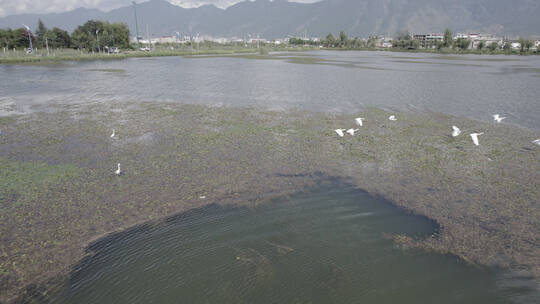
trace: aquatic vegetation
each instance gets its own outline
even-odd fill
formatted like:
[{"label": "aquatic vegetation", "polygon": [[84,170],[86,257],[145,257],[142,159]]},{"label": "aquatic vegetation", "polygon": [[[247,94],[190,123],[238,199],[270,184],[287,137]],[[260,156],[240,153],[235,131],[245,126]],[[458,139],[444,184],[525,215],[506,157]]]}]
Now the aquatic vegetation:
[{"label": "aquatic vegetation", "polygon": [[[137,51],[130,51],[118,54],[98,53],[91,53],[75,51],[65,51],[61,52],[57,55],[49,56],[33,56],[22,54],[11,56],[0,56],[0,64],[49,64],[61,61],[76,61],[99,60],[119,60],[129,58],[142,58],[170,56],[193,56],[216,55],[249,54],[257,54],[259,49],[245,48],[238,48],[224,47],[222,48],[183,49],[176,49],[172,50],[164,49],[158,49],[151,52]],[[283,48],[276,47],[266,51],[286,51],[288,52],[303,51],[307,50],[300,48]]]},{"label": "aquatic vegetation", "polygon": [[[440,233],[428,239],[396,238],[407,246],[454,254],[474,263],[525,267],[540,276],[540,255],[537,243],[540,191],[539,178],[540,151],[530,141],[535,138],[533,131],[503,124],[491,124],[434,113],[424,114],[397,113],[398,121],[388,121],[389,112],[371,107],[360,113],[326,114],[292,110],[275,112],[257,109],[157,103],[135,103],[91,104],[74,107],[59,105],[56,112],[30,114],[21,119],[4,121],[0,151],[1,216],[0,233],[0,299],[10,299],[30,283],[42,281],[66,270],[85,254],[84,247],[98,237],[142,223],[152,223],[176,213],[211,204],[245,204],[252,209],[277,197],[294,193],[322,183],[329,177],[341,177],[354,185],[375,195],[383,196],[404,209],[436,220],[441,226]],[[266,267],[263,253],[245,251],[237,253],[247,270],[257,272],[264,281],[271,273]],[[467,136],[451,137],[451,125],[458,125],[465,132],[477,129],[487,130],[480,146],[474,147]],[[345,124],[353,128],[356,116],[368,119],[354,136],[337,137],[333,126]],[[268,239],[268,245],[282,255],[293,249]],[[124,176],[115,176],[114,171],[120,161]],[[120,136],[111,141],[110,134],[113,127]]]},{"label": "aquatic vegetation", "polygon": [[112,73],[123,73],[127,72],[123,69],[88,69],[87,71],[99,72]]}]

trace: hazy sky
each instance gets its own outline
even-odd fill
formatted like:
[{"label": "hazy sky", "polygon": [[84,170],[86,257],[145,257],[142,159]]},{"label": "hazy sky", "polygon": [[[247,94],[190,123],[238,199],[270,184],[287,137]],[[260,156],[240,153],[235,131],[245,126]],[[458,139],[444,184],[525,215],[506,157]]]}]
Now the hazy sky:
[{"label": "hazy sky", "polygon": [[[81,7],[92,8],[97,8],[105,11],[123,6],[129,5],[133,0],[0,0],[0,16],[4,16],[9,15],[25,13],[39,13],[62,12]],[[244,0],[166,0],[172,3],[185,7],[194,7],[206,4],[213,4],[222,8]],[[302,2],[307,3],[321,1],[319,0],[288,0],[291,2]],[[135,2],[146,2],[146,0],[138,0]]]}]

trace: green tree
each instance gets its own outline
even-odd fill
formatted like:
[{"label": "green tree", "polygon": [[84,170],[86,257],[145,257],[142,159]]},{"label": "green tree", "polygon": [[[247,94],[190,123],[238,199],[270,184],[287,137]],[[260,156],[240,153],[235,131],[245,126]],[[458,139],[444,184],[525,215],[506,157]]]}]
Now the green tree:
[{"label": "green tree", "polygon": [[526,41],[525,39],[525,48],[527,52],[531,50],[530,49],[534,46],[534,42],[531,40],[527,39]]},{"label": "green tree", "polygon": [[294,37],[289,39],[289,44],[296,45],[302,45],[304,44],[304,40],[300,38],[296,38]]},{"label": "green tree", "polygon": [[493,52],[497,50],[498,48],[499,50],[499,47],[498,42],[493,42],[491,43],[487,46],[490,51]]},{"label": "green tree", "polygon": [[3,48],[5,48],[9,49],[9,38],[7,30],[1,29],[0,30],[0,44],[1,44]]},{"label": "green tree", "polygon": [[469,48],[471,41],[469,39],[463,38],[458,38],[456,41],[456,47],[458,47],[460,49],[465,50]]},{"label": "green tree", "polygon": [[525,51],[526,43],[526,39],[522,38],[519,39],[520,47],[520,51],[523,52]]},{"label": "green tree", "polygon": [[120,23],[112,23],[90,20],[78,27],[72,34],[71,39],[73,46],[91,51],[98,50],[98,45],[101,50],[105,46],[113,47],[114,46],[122,48],[129,48],[129,30],[126,24]]},{"label": "green tree", "polygon": [[129,48],[130,44],[129,43],[129,35],[130,37],[129,29],[126,24],[122,23],[110,23],[106,22],[108,23],[104,23],[104,29],[102,34],[100,37],[100,42],[102,45],[111,47],[112,46],[123,48]]},{"label": "green tree", "polygon": [[0,28],[0,44],[7,49],[16,48],[24,48],[28,47],[29,42],[28,41],[28,34],[26,30],[22,28],[20,28],[13,30],[10,28],[4,30]]},{"label": "green tree", "polygon": [[360,37],[355,37],[352,41],[352,47],[358,49],[363,47],[363,43],[362,39],[358,38]]},{"label": "green tree", "polygon": [[477,49],[480,50],[481,50],[485,47],[485,43],[484,41],[480,41],[477,45]]},{"label": "green tree", "polygon": [[38,42],[39,46],[44,47],[46,43],[45,40],[45,36],[48,30],[40,18],[38,21],[38,27],[35,31],[35,34],[37,37]]},{"label": "green tree", "polygon": [[342,31],[344,30],[340,31],[339,38],[339,42],[341,47],[342,47],[347,44],[348,40],[348,38],[344,31]]},{"label": "green tree", "polygon": [[33,44],[36,40],[36,38],[32,32],[30,32],[30,36],[25,28],[19,28],[12,31],[12,38],[10,43],[13,47],[20,48],[28,48],[29,46],[29,35]]},{"label": "green tree", "polygon": [[67,31],[66,31],[56,27],[51,30],[47,31],[47,32],[45,36],[47,39],[48,43],[51,48],[69,48],[71,45],[71,38],[68,33]]},{"label": "green tree", "polygon": [[96,32],[103,30],[103,22],[99,21],[89,20],[85,24],[78,26],[72,34],[72,42],[74,46],[81,49],[85,49],[89,51],[97,50],[97,40],[98,36],[97,36]]},{"label": "green tree", "polygon": [[375,48],[377,40],[378,40],[378,37],[376,36],[369,36],[367,41],[366,43],[366,47],[369,48]]},{"label": "green tree", "polygon": [[453,36],[451,31],[448,27],[445,31],[444,35],[443,40],[444,47],[451,47],[453,43]]},{"label": "green tree", "polygon": [[336,41],[335,37],[331,34],[328,34],[325,39],[325,45],[328,47],[333,47],[335,45]]}]

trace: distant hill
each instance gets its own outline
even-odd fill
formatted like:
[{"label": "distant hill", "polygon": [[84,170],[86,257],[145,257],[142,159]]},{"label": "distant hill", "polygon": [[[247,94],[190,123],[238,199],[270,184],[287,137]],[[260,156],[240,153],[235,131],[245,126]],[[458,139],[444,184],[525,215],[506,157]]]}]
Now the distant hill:
[{"label": "distant hill", "polygon": [[[265,38],[285,37],[289,35],[303,35],[305,31],[311,36],[323,36],[343,30],[350,36],[366,36],[371,34],[392,35],[402,30],[407,30],[412,33],[429,32],[443,32],[446,27],[450,27],[454,32],[483,32],[504,35],[540,35],[540,1],[536,0],[350,0],[327,0],[310,4],[295,3],[284,0],[261,0],[241,2],[224,9],[209,5],[188,9],[173,5],[164,0],[153,0],[137,4],[139,32],[145,35],[147,24],[152,35],[171,35],[178,30],[182,35],[195,34],[221,36],[244,36],[248,34],[259,34]],[[48,28],[59,27],[70,31],[90,19],[127,23],[132,33],[136,31],[132,5],[106,12],[94,9],[79,8],[65,13],[43,14],[25,14],[8,16],[0,19],[0,28],[20,27],[23,22],[35,28],[40,17]]]}]

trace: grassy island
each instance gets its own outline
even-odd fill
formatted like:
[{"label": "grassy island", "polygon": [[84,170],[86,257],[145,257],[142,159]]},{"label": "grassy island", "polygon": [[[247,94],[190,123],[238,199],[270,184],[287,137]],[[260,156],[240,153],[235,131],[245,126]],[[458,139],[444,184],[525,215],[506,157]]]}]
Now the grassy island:
[{"label": "grassy island", "polygon": [[[341,177],[357,187],[386,198],[409,212],[429,217],[440,224],[440,232],[427,239],[415,239],[395,235],[396,244],[456,255],[471,263],[526,269],[540,278],[540,251],[538,238],[540,211],[540,148],[531,143],[539,133],[510,125],[475,121],[435,113],[421,114],[396,113],[397,121],[388,121],[389,112],[374,108],[348,115],[288,111],[276,112],[250,108],[211,107],[195,105],[126,102],[113,104],[59,105],[51,112],[0,118],[1,139],[0,154],[0,301],[10,301],[25,294],[39,292],[42,283],[65,272],[85,255],[85,247],[93,240],[140,223],[157,223],[164,217],[211,203],[256,205],[278,196],[287,195],[312,187],[328,177]],[[365,117],[364,125],[355,136],[338,137],[333,129],[354,127],[354,117]],[[485,132],[480,139],[481,146],[473,146],[468,133]],[[465,132],[455,139],[451,135],[451,125],[458,125]],[[114,173],[117,163],[121,163],[124,174],[118,177]],[[118,137],[109,138],[113,128]]]},{"label": "grassy island", "polygon": [[174,49],[160,48],[150,51],[127,51],[120,53],[92,53],[68,49],[62,49],[48,55],[42,50],[39,54],[33,55],[20,51],[12,54],[4,55],[0,54],[0,64],[12,64],[49,63],[63,61],[78,61],[101,60],[119,60],[128,58],[151,57],[178,56],[222,55],[249,54],[266,54],[270,51],[276,52],[283,51],[291,52],[298,51],[312,50],[315,48],[302,48],[298,47],[284,48],[242,48],[222,46],[224,47],[204,48],[188,48]]}]

